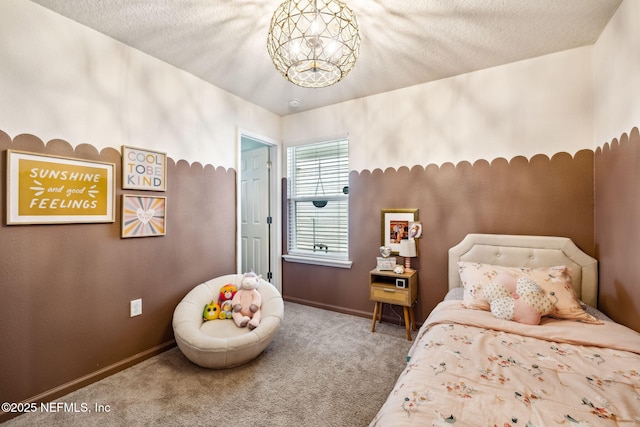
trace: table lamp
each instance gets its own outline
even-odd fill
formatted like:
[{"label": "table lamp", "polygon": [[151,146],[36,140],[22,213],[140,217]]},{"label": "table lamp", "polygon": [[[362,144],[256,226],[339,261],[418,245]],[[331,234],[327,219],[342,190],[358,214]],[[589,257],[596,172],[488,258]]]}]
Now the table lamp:
[{"label": "table lamp", "polygon": [[403,239],[400,243],[399,255],[405,258],[405,271],[412,271],[410,264],[412,257],[417,257],[416,244],[415,240]]}]

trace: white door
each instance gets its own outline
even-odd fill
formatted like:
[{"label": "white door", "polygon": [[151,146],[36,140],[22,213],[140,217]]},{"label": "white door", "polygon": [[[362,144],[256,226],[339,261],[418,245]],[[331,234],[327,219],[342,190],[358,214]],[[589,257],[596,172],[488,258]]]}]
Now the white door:
[{"label": "white door", "polygon": [[266,280],[270,278],[269,251],[270,246],[269,231],[270,211],[269,207],[270,193],[269,177],[270,172],[269,149],[266,145],[259,148],[241,152],[241,174],[240,178],[241,194],[241,251],[242,257],[241,264],[242,272],[253,271],[261,276]]}]

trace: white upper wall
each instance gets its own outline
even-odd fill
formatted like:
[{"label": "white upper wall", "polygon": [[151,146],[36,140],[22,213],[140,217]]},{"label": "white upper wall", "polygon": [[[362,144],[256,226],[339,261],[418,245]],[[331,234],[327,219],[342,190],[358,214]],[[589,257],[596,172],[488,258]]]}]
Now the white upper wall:
[{"label": "white upper wall", "polygon": [[184,160],[228,168],[236,168],[238,128],[279,139],[281,131],[280,117],[178,69],[33,3],[22,0],[1,0],[0,5],[0,50],[3,58],[0,70],[0,129],[13,137],[23,133],[33,134],[44,140],[64,139],[74,147],[84,142],[100,149],[127,145],[164,151],[175,160]]},{"label": "white upper wall", "polygon": [[509,159],[519,155],[530,157],[539,153],[551,155],[563,150],[572,154],[582,149],[592,148],[593,133],[592,78],[591,67],[592,45],[385,93],[293,115],[283,117],[283,139],[286,146],[348,133],[350,142],[350,169],[357,170],[394,167],[435,164],[502,157]]},{"label": "white upper wall", "polygon": [[58,137],[74,145],[85,143],[101,148],[129,145],[166,151],[171,158],[229,168],[236,167],[238,128],[290,145],[348,134],[351,142],[351,168],[357,170],[446,163],[522,155],[528,157],[541,153],[551,155],[561,151],[572,153],[584,148],[594,148],[640,124],[640,31],[635,22],[640,14],[640,1],[625,0],[595,45],[549,55],[343,103],[282,118],[169,65],[33,3],[21,0],[0,1],[0,50],[4,58],[0,73],[0,128],[12,137],[29,132],[47,141]]},{"label": "white upper wall", "polygon": [[595,114],[594,147],[601,146],[614,138],[618,138],[624,133],[629,133],[633,127],[640,127],[640,27],[638,23],[640,16],[640,0],[624,0],[594,46],[593,64],[594,72],[594,104]]}]

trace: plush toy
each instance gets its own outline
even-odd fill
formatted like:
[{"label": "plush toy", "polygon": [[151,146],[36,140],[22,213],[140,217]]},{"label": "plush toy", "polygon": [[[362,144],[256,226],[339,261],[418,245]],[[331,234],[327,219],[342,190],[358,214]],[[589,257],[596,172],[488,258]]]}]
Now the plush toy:
[{"label": "plush toy", "polygon": [[261,277],[252,272],[244,274],[241,280],[239,288],[232,299],[233,311],[232,316],[236,324],[240,327],[247,327],[254,330],[258,325],[261,319],[261,295],[257,290]]},{"label": "plush toy", "polygon": [[232,299],[235,294],[237,290],[236,286],[232,284],[225,284],[220,290],[218,301],[220,305],[219,319],[232,319]]},{"label": "plush toy", "polygon": [[203,318],[205,321],[219,319],[220,311],[220,306],[217,301],[212,301],[204,307],[203,314]]},{"label": "plush toy", "polygon": [[490,310],[495,317],[507,320],[513,320],[520,323],[535,325],[539,324],[541,317],[550,314],[556,302],[546,296],[541,287],[531,279],[524,277],[517,278],[510,274],[506,273],[502,273],[497,275],[493,282],[483,288],[483,293],[485,298],[490,305]]}]

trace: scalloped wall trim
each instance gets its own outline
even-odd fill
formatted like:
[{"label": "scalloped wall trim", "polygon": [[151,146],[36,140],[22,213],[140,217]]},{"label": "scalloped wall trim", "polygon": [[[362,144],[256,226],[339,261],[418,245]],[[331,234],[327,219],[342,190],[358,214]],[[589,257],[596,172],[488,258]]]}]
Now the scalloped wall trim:
[{"label": "scalloped wall trim", "polygon": [[[54,139],[50,140],[46,143],[38,137],[32,134],[25,133],[17,135],[13,139],[13,144],[25,144],[27,148],[20,148],[24,151],[30,151],[42,153],[48,150],[55,150],[65,154],[57,154],[62,156],[79,157],[89,159],[97,159],[101,157],[111,158],[122,155],[120,149],[112,147],[106,147],[99,151],[94,145],[84,143],[74,146],[68,142],[62,139]],[[191,163],[183,159],[177,161],[167,155],[167,163],[179,164],[183,163],[193,167],[204,169],[207,168],[212,168],[217,171],[231,172],[235,172],[235,168],[226,168],[209,164],[205,164],[195,161]],[[12,139],[8,134],[0,130],[0,139]],[[138,147],[144,149],[146,148],[153,149],[148,147]]]},{"label": "scalloped wall trim", "polygon": [[377,173],[382,172],[387,173],[394,172],[401,173],[405,170],[409,170],[412,172],[431,169],[445,169],[452,168],[457,169],[471,167],[497,167],[504,163],[513,164],[547,162],[562,158],[573,158],[592,155],[593,150],[587,149],[581,149],[573,155],[567,152],[560,152],[556,153],[550,157],[545,154],[538,154],[528,158],[524,156],[516,156],[509,159],[501,157],[495,158],[491,160],[479,159],[472,162],[464,160],[456,163],[450,162],[446,162],[439,165],[431,163],[425,166],[420,165],[408,166],[402,166],[397,168],[391,167],[385,168],[384,171],[380,168],[376,168],[372,170],[366,169],[359,171],[352,171],[360,174],[369,173]]}]

